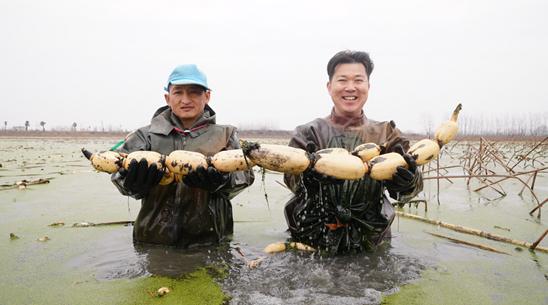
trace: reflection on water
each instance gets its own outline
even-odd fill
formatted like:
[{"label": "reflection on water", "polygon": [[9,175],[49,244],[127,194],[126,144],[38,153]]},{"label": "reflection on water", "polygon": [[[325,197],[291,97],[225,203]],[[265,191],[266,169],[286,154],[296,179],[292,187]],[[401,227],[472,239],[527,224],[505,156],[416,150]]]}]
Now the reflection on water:
[{"label": "reflection on water", "polygon": [[101,245],[73,259],[68,263],[79,268],[91,268],[100,271],[93,277],[99,281],[106,281],[127,278],[147,277],[152,275],[176,278],[195,271],[200,267],[222,265],[230,266],[233,260],[230,251],[227,255],[228,243],[220,246],[196,249],[177,249],[159,246],[142,244],[131,244],[127,238],[123,241],[121,234],[128,234],[131,227],[123,232],[117,232],[101,240]]}]

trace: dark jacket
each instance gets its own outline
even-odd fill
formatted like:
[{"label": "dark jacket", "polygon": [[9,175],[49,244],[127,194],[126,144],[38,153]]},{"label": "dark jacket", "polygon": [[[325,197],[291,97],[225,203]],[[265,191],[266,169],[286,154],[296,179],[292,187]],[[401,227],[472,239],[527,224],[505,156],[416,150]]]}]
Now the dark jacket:
[{"label": "dark jacket", "polygon": [[[322,186],[320,190],[307,190],[300,179],[300,175],[284,174],[284,181],[294,194],[285,207],[286,220],[293,237],[301,241],[332,253],[356,252],[374,250],[383,238],[390,236],[390,227],[395,215],[394,208],[386,196],[382,182],[370,178],[368,174],[358,180],[346,180],[343,185]],[[355,147],[364,143],[373,143],[382,144],[389,141],[387,152],[393,152],[396,144],[401,144],[406,152],[409,148],[409,140],[403,137],[401,132],[393,123],[370,120],[362,112],[362,116],[350,118],[337,116],[334,111],[327,117],[318,119],[297,127],[288,146],[304,149],[309,141],[316,143],[316,150],[339,147],[352,151]],[[398,200],[408,201],[422,190],[422,177],[418,187],[410,194]],[[325,224],[335,225],[341,223],[335,230]]]},{"label": "dark jacket", "polygon": [[[254,182],[254,176],[252,171],[231,173],[231,180],[214,194],[198,188],[191,188],[180,182],[174,182],[168,185],[159,185],[148,191],[126,189],[122,187],[123,180],[118,173],[114,173],[111,179],[123,195],[127,195],[137,199],[142,199],[142,205],[134,225],[134,241],[142,243],[155,244],[185,248],[207,245],[220,242],[223,238],[233,233],[233,223],[232,208],[230,200]],[[195,151],[207,156],[212,156],[221,150],[239,149],[240,145],[236,127],[216,124],[215,112],[206,104],[202,117],[188,130],[199,127],[183,135],[173,128],[183,129],[179,119],[174,115],[169,107],[165,106],[157,110],[152,119],[150,125],[140,128],[124,143],[121,152],[128,153],[139,150],[148,151],[155,151],[168,156],[172,151],[179,150]]]}]

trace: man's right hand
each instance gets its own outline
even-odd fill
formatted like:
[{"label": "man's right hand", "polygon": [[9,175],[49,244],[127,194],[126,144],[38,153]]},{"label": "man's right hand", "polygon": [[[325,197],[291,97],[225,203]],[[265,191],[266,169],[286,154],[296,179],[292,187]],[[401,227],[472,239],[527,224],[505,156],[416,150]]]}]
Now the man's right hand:
[{"label": "man's right hand", "polygon": [[119,171],[120,176],[124,178],[123,187],[129,190],[136,191],[140,191],[153,188],[159,184],[164,174],[164,168],[158,169],[156,163],[152,164],[149,168],[146,158],[143,158],[139,161],[133,159],[130,163],[127,170],[125,168],[121,167]]}]

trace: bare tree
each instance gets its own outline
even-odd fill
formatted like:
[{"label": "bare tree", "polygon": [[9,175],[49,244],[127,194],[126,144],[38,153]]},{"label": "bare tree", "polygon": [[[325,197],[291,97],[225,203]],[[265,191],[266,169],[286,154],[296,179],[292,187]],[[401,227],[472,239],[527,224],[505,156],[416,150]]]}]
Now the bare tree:
[{"label": "bare tree", "polygon": [[26,131],[28,131],[28,128],[30,125],[29,121],[26,121],[25,123]]},{"label": "bare tree", "polygon": [[43,131],[45,131],[45,129],[44,125],[47,123],[43,121],[41,121],[40,124],[43,128]]},{"label": "bare tree", "polygon": [[423,113],[422,115],[424,132],[425,132],[426,135],[433,135],[433,119],[431,114],[429,113]]},{"label": "bare tree", "polygon": [[458,117],[459,132],[458,134],[462,136],[492,136],[515,137],[542,136],[548,131],[548,112],[543,113],[503,114],[486,114],[480,113],[463,115]]}]

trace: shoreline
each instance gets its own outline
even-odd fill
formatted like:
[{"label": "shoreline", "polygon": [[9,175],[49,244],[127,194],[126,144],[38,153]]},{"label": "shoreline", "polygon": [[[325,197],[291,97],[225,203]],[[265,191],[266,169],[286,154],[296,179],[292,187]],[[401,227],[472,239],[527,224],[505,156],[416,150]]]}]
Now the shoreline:
[{"label": "shoreline", "polygon": [[[107,131],[103,132],[95,131],[41,131],[37,130],[29,131],[0,130],[0,139],[16,139],[29,138],[33,139],[46,138],[61,138],[84,139],[104,139],[123,140],[134,131]],[[491,135],[479,136],[457,136],[452,142],[478,141],[482,140],[509,142],[538,142],[547,140],[548,137],[544,136],[534,137],[530,136],[508,135],[509,136]],[[266,139],[285,140],[289,141],[293,135],[293,131],[283,130],[238,130],[238,135],[240,139]],[[424,139],[431,138],[430,136],[417,134],[403,134],[407,138],[412,142]]]},{"label": "shoreline", "polygon": [[[24,131],[2,130],[0,133],[0,139],[29,139],[52,138],[90,139],[108,139],[123,140],[134,131],[123,131],[100,132],[94,131],[89,132],[73,131]],[[276,130],[259,130],[257,131],[238,131],[239,138],[259,138],[272,139],[289,140],[292,135],[292,131]]]}]

